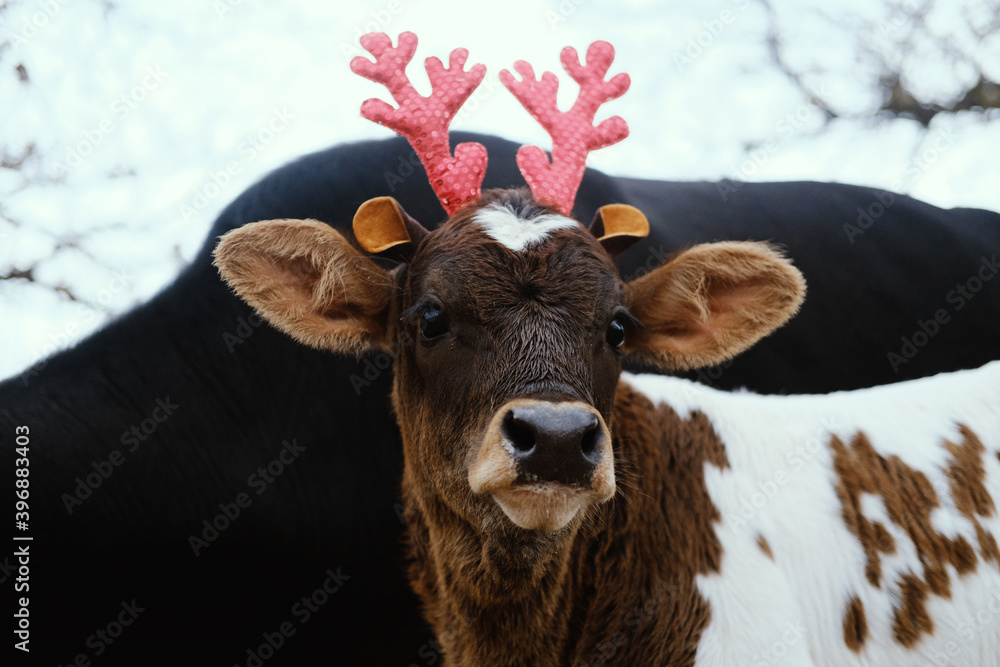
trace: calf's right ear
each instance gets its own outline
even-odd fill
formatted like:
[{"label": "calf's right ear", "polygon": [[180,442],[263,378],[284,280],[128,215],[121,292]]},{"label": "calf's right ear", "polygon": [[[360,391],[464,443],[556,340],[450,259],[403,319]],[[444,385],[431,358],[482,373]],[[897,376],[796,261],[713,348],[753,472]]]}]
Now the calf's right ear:
[{"label": "calf's right ear", "polygon": [[805,282],[801,273],[776,249],[764,243],[746,242],[723,242],[699,245],[682,252],[658,269],[626,284],[626,307],[643,325],[626,338],[625,351],[666,370],[687,370],[720,363],[745,350],[758,340],[783,324],[796,313],[805,296]]},{"label": "calf's right ear", "polygon": [[340,233],[323,223],[313,220],[289,220],[285,219],[252,223],[226,233],[214,251],[215,264],[230,287],[269,323],[309,347],[360,355],[375,349],[392,350],[391,318],[397,290],[393,275],[378,266],[351,245]]}]

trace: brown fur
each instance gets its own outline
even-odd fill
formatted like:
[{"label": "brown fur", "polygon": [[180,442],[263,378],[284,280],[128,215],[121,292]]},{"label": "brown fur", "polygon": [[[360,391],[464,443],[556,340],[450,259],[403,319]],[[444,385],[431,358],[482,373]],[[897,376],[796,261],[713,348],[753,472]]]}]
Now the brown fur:
[{"label": "brown fur", "polygon": [[863,647],[868,635],[868,629],[864,606],[860,599],[856,596],[852,596],[848,603],[844,616],[843,624],[844,636],[846,645],[854,652],[860,652]]},{"label": "brown fur", "polygon": [[[625,350],[667,368],[686,368],[727,359],[788,319],[800,305],[805,285],[797,271],[771,247],[755,243],[727,243],[694,247],[631,285],[623,285],[608,253],[584,227],[559,228],[521,253],[494,242],[474,220],[479,207],[498,202],[528,221],[553,210],[540,207],[525,190],[485,192],[479,204],[464,210],[418,243],[406,269],[390,275],[359,255],[337,234],[313,222],[273,222],[229,232],[217,252],[217,263],[229,283],[272,323],[312,346],[351,352],[382,344],[396,352],[393,403],[403,438],[405,464],[403,484],[411,559],[410,578],[450,665],[586,665],[602,663],[691,665],[711,612],[695,586],[695,576],[719,571],[722,553],[712,525],[720,518],[707,493],[704,466],[728,467],[725,449],[702,413],[684,419],[618,383],[623,353],[607,340],[613,320],[627,326]],[[583,403],[598,412],[613,434],[617,490],[611,502],[589,504],[557,531],[518,529],[489,493],[473,493],[468,472],[499,409],[517,399]],[[440,333],[424,339],[421,321],[430,313],[447,324]],[[362,216],[364,225],[399,224],[394,214]],[[379,230],[365,230],[382,241]]]},{"label": "brown fur", "polygon": [[697,591],[694,577],[719,571],[723,554],[712,525],[721,518],[709,498],[704,478],[705,462],[720,468],[729,467],[724,448],[705,416],[697,412],[684,421],[667,406],[656,407],[624,383],[620,384],[613,414],[619,490],[612,502],[594,507],[586,520],[557,535],[536,534],[494,526],[478,530],[457,518],[432,497],[410,505],[411,578],[445,652],[448,665],[522,665],[637,664],[691,665],[712,612]]},{"label": "brown fur", "polygon": [[986,477],[982,459],[986,451],[980,439],[966,425],[961,425],[960,429],[963,439],[961,444],[946,442],[945,447],[953,457],[947,471],[952,497],[958,510],[974,524],[981,554],[984,560],[991,560],[1000,565],[1000,551],[994,536],[986,532],[979,520],[980,516],[987,518],[993,516],[996,510],[994,503],[985,486]]},{"label": "brown fur", "polygon": [[765,555],[772,560],[774,560],[774,556],[771,548],[769,542],[761,535],[757,535],[757,542],[758,546]]},{"label": "brown fur", "polygon": [[312,220],[273,220],[253,223],[227,233],[220,241],[214,253],[215,263],[227,283],[270,323],[305,345],[358,356],[377,347],[390,348],[389,332],[386,323],[393,321],[389,314],[394,304],[395,289],[393,277],[359,252],[341,235],[324,223]]},{"label": "brown fur", "polygon": [[629,351],[666,369],[679,370],[696,368],[721,362],[742,351],[787,321],[800,307],[805,295],[805,284],[801,275],[775,249],[760,243],[727,242],[698,246],[681,253],[663,266],[629,284],[627,302],[629,310],[646,325],[630,344]]},{"label": "brown fur", "polygon": [[[963,537],[951,538],[939,533],[931,522],[931,514],[940,504],[937,494],[925,475],[911,468],[897,456],[884,457],[877,453],[863,433],[858,433],[847,446],[835,436],[830,443],[838,482],[837,491],[846,525],[858,538],[866,554],[866,576],[873,586],[882,586],[881,555],[895,553],[896,545],[885,527],[863,515],[860,503],[862,494],[877,494],[883,499],[889,519],[908,535],[923,564],[923,572],[903,575],[898,583],[901,589],[901,601],[894,610],[893,627],[896,640],[908,648],[914,646],[924,633],[933,633],[934,627],[926,608],[928,595],[950,598],[949,564],[961,575],[974,571],[978,565],[974,547]],[[983,485],[982,457],[986,453],[980,441],[968,428],[961,426],[963,445],[945,444],[954,459],[948,471],[953,497],[961,512],[976,524],[982,555],[995,554],[996,543],[982,529],[976,516],[990,516],[994,509]]]}]

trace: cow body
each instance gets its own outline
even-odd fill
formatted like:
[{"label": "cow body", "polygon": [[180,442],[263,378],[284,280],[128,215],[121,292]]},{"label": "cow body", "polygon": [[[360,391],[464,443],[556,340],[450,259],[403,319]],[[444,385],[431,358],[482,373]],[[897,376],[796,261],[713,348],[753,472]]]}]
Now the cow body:
[{"label": "cow body", "polygon": [[[633,470],[631,481],[608,511],[609,526],[639,514],[647,520],[635,540],[646,553],[625,563],[600,562],[601,582],[610,589],[648,590],[650,618],[639,627],[621,622],[635,608],[630,604],[594,619],[591,628],[608,627],[611,635],[601,639],[606,648],[622,642],[613,664],[645,664],[657,647],[631,653],[629,644],[645,644],[657,624],[672,629],[682,616],[670,608],[710,610],[700,633],[695,660],[668,664],[915,665],[994,665],[1000,653],[1000,507],[1000,362],[979,369],[865,390],[820,396],[772,396],[719,392],[678,379],[652,375],[624,376],[614,419],[622,467]],[[670,556],[648,568],[659,552]],[[700,493],[708,505],[690,502]],[[698,551],[714,556],[706,562]]]},{"label": "cow body", "polygon": [[[263,322],[221,282],[209,258],[217,236],[256,220],[310,217],[345,231],[362,201],[391,192],[414,215],[430,222],[444,215],[404,139],[340,145],[284,166],[245,192],[222,212],[192,264],[163,292],[75,346],[0,384],[0,432],[13,434],[16,425],[29,425],[32,435],[32,533],[41,549],[33,560],[46,574],[32,582],[37,654],[65,663],[88,650],[86,638],[133,599],[147,610],[100,658],[104,664],[178,664],[198,645],[202,659],[243,665],[267,634],[291,619],[297,632],[280,648],[281,661],[328,664],[332,653],[345,664],[429,664],[438,658],[403,572],[399,487],[403,447],[386,398],[393,384],[387,356],[372,355],[361,362],[304,348]],[[878,198],[870,189],[834,184],[800,183],[745,184],[675,183],[613,178],[588,170],[577,200],[578,218],[589,219],[601,204],[618,201],[642,206],[651,220],[652,234],[618,261],[623,276],[644,274],[675,251],[698,242],[728,238],[770,240],[785,247],[810,282],[811,298],[791,323],[732,363],[699,376],[717,387],[747,386],[761,391],[814,392],[857,387],[981,364],[997,355],[1000,280],[988,280],[960,310],[946,297],[1000,247],[1000,215],[971,209],[943,210],[900,195],[865,234],[849,244],[842,227]],[[515,166],[516,143],[455,132],[454,141],[480,140],[491,152],[485,187],[506,187],[523,182]],[[916,355],[894,370],[885,357],[941,307],[951,318]],[[189,541],[245,491],[254,502],[196,556]],[[302,626],[290,609],[339,570],[350,579]],[[125,460],[70,515],[64,497],[117,450]],[[259,494],[247,479],[282,455],[291,441],[306,450]],[[0,468],[13,469],[13,450],[2,448]],[[179,406],[161,423],[159,403]],[[150,429],[137,439],[128,434],[145,422]],[[936,263],[940,248],[951,248],[948,261]],[[395,641],[383,641],[388,626]]]}]

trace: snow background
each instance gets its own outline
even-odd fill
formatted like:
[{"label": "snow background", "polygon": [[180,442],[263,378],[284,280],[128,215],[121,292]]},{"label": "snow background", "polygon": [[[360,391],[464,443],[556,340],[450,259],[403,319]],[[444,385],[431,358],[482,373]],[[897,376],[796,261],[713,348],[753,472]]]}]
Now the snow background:
[{"label": "snow background", "polygon": [[[603,108],[597,118],[621,114],[631,127],[629,140],[593,154],[588,164],[611,174],[660,179],[820,180],[845,182],[904,192],[942,207],[969,206],[1000,210],[997,164],[1000,118],[998,111],[939,114],[926,129],[914,120],[875,118],[883,98],[877,87],[880,61],[902,71],[907,87],[924,101],[951,100],[978,78],[976,68],[944,56],[956,48],[994,81],[1000,80],[1000,29],[982,40],[968,29],[997,24],[996,2],[841,2],[836,9],[816,0],[771,3],[784,57],[838,114],[832,121],[774,61],[768,48],[769,6],[759,0],[666,1],[509,0],[488,11],[473,3],[443,0],[376,0],[350,3],[181,0],[167,3],[78,0],[0,1],[0,155],[17,168],[0,166],[0,276],[31,270],[29,278],[0,279],[0,378],[16,373],[90,332],[163,288],[194,255],[219,211],[261,176],[298,156],[344,141],[391,136],[390,131],[359,117],[360,102],[370,97],[390,98],[384,89],[349,72],[348,61],[362,52],[357,37],[370,30],[417,33],[421,41],[409,71],[419,91],[429,92],[422,59],[465,45],[472,63],[486,63],[487,79],[451,126],[548,147],[548,137],[497,81],[498,72],[520,58],[561,75],[560,107],[570,105],[577,89],[558,64],[560,49],[571,44],[582,54],[593,39],[610,40],[618,53],[609,75],[625,70],[633,77],[630,92]],[[940,42],[911,35],[904,16],[918,10]]]}]

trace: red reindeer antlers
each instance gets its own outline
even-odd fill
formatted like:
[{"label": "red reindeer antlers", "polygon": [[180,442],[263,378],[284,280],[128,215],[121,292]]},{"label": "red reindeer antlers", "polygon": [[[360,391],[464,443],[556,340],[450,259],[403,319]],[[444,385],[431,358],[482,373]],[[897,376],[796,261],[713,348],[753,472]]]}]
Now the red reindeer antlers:
[{"label": "red reindeer antlers", "polygon": [[544,151],[535,146],[524,146],[517,153],[517,163],[536,200],[552,205],[565,215],[570,215],[578,188],[583,176],[587,153],[616,143],[628,136],[628,128],[624,120],[617,116],[605,120],[595,127],[592,123],[601,104],[621,96],[629,88],[630,80],[628,74],[620,73],[608,81],[603,80],[614,58],[614,49],[608,42],[596,41],[587,50],[586,65],[581,64],[575,48],[567,47],[561,52],[561,62],[564,68],[580,86],[579,98],[568,112],[560,112],[556,107],[557,77],[547,71],[536,81],[532,66],[524,61],[517,61],[514,67],[524,80],[518,82],[508,70],[501,71],[500,80],[551,136],[553,144],[551,165]]},{"label": "red reindeer antlers", "polygon": [[[362,116],[392,129],[409,140],[428,173],[431,185],[449,216],[479,199],[487,162],[486,149],[479,143],[458,144],[453,158],[448,143],[448,126],[456,113],[484,78],[485,68],[481,63],[464,72],[468,52],[465,48],[452,50],[447,70],[438,58],[428,58],[424,65],[432,85],[431,97],[423,97],[415,90],[404,72],[417,47],[417,37],[411,32],[400,33],[396,48],[385,33],[371,33],[361,36],[361,45],[376,57],[374,62],[358,56],[349,64],[354,72],[386,87],[400,107],[395,108],[378,99],[367,99],[361,107]],[[556,106],[558,79],[546,71],[538,81],[530,64],[520,60],[513,66],[523,79],[518,82],[508,70],[501,71],[499,79],[548,132],[553,140],[552,161],[536,146],[524,146],[517,152],[517,163],[536,200],[553,206],[569,217],[583,174],[588,153],[620,141],[628,135],[628,126],[618,115],[592,125],[599,106],[620,96],[629,88],[630,77],[622,72],[606,82],[604,78],[614,58],[614,49],[608,42],[596,41],[587,50],[586,65],[582,64],[575,49],[567,46],[561,53],[562,66],[580,86],[579,96],[570,111],[562,112]]]},{"label": "red reindeer antlers", "polygon": [[375,63],[359,55],[350,62],[352,71],[386,87],[399,106],[398,110],[379,99],[369,99],[362,104],[361,112],[364,117],[392,129],[409,140],[427,172],[431,185],[449,216],[479,198],[487,161],[486,149],[479,143],[464,143],[457,146],[452,158],[448,140],[448,126],[458,110],[485,77],[485,66],[477,63],[467,72],[463,69],[469,52],[464,48],[451,51],[447,70],[436,56],[425,60],[425,68],[432,85],[431,97],[421,96],[413,87],[405,73],[405,67],[413,57],[417,44],[417,37],[412,32],[402,32],[399,37],[397,47],[392,47],[390,38],[385,33],[369,33],[361,37],[361,45],[375,57]]}]

